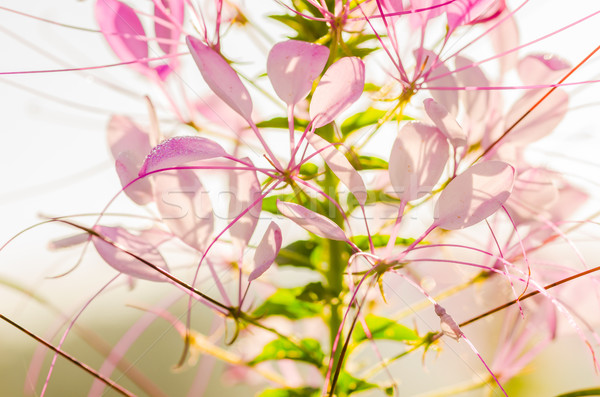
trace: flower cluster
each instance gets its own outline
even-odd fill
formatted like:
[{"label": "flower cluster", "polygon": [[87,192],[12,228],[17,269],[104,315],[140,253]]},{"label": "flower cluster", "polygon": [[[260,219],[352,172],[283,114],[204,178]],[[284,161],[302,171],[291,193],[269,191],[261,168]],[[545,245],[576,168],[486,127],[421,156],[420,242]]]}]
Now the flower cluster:
[{"label": "flower cluster", "polygon": [[[527,53],[529,44],[521,41],[516,21],[528,0],[516,6],[502,0],[278,0],[267,19],[250,11],[256,4],[218,0],[205,1],[163,0],[143,1],[94,0],[94,14],[99,34],[119,60],[158,94],[138,95],[148,112],[143,121],[124,113],[110,115],[105,134],[121,188],[88,225],[79,216],[51,217],[41,224],[58,223],[78,233],[53,239],[51,249],[84,250],[78,265],[59,277],[67,281],[93,253],[114,270],[102,286],[87,297],[84,304],[46,340],[0,314],[3,319],[36,339],[40,346],[28,374],[32,394],[40,377],[41,395],[53,391],[53,373],[59,355],[94,376],[89,395],[102,395],[107,387],[122,395],[203,395],[212,377],[212,359],[224,361],[229,381],[251,384],[260,397],[379,395],[407,395],[439,388],[438,396],[476,389],[509,396],[511,382],[561,333],[575,333],[589,350],[590,366],[598,366],[595,354],[600,338],[585,308],[596,303],[597,279],[573,236],[593,223],[594,216],[573,218],[591,200],[588,192],[557,169],[533,162],[527,150],[559,127],[569,111],[571,75],[587,63],[598,48],[575,66],[554,54]],[[101,350],[104,364],[98,368],[81,363],[63,345],[91,304],[124,285],[131,287],[127,294],[148,302],[134,307],[144,313],[111,348]],[[131,347],[151,326],[166,323],[178,336],[169,348],[181,354],[170,363],[178,377],[199,366],[194,378],[177,378],[177,389],[136,369]],[[455,358],[473,372],[452,377],[437,376],[425,385],[410,382],[422,370],[416,356],[440,372],[433,350]],[[113,205],[124,197],[147,214],[134,219],[109,217]],[[255,58],[247,62],[239,44],[243,34],[256,43]],[[105,344],[87,330],[85,341],[97,349]],[[48,347],[54,356],[48,368],[41,365]],[[276,38],[265,30],[284,30],[287,37]],[[152,294],[137,293],[147,285],[158,286]],[[113,375],[117,367],[128,380]]]}]

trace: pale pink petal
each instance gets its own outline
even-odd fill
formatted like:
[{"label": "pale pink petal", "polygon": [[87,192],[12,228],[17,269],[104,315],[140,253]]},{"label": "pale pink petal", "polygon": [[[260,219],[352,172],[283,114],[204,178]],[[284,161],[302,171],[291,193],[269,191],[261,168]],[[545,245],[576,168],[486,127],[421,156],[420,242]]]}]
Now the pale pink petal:
[{"label": "pale pink petal", "polygon": [[107,129],[107,141],[113,157],[116,159],[121,152],[130,152],[133,157],[139,158],[139,166],[141,166],[143,159],[147,156],[151,149],[150,142],[150,138],[148,132],[142,129],[126,116],[114,115],[109,121]]},{"label": "pale pink petal", "polygon": [[169,270],[163,258],[154,245],[149,244],[144,238],[132,234],[120,227],[95,226],[93,230],[117,245],[120,249],[95,236],[91,237],[96,249],[105,262],[118,271],[132,277],[153,281],[167,281],[168,279],[150,266],[123,251],[124,250],[134,254],[143,259],[168,272]]},{"label": "pale pink petal", "polygon": [[176,236],[189,246],[203,252],[209,243],[214,224],[214,217],[210,200],[199,179],[192,170],[178,170],[159,173],[154,176],[154,190],[157,207],[163,221]]},{"label": "pale pink petal", "polygon": [[310,91],[314,80],[319,76],[326,64],[329,54],[329,49],[324,46],[307,42],[294,40],[290,40],[275,44],[269,53],[267,61],[267,74],[276,93],[283,101],[289,105],[294,105],[306,97]]},{"label": "pale pink petal", "polygon": [[214,123],[223,133],[231,131],[239,135],[246,129],[248,128],[248,124],[245,119],[241,116],[228,105],[224,101],[214,94],[210,94],[202,97],[195,104],[195,108],[201,116],[211,123]]},{"label": "pale pink petal", "polygon": [[447,140],[437,128],[418,123],[409,123],[400,130],[398,136],[393,145],[389,163],[389,175],[395,194],[404,201],[408,202],[422,197],[432,191],[443,172],[449,157],[449,146]]},{"label": "pale pink petal", "polygon": [[282,234],[280,228],[275,222],[271,222],[255,252],[254,259],[254,269],[249,276],[248,280],[252,281],[261,276],[266,271],[267,271],[277,256],[281,247],[282,241]]},{"label": "pale pink petal", "polygon": [[457,0],[447,6],[446,10],[448,21],[448,30],[449,34],[455,30],[459,26],[468,24],[473,22],[485,15],[495,6],[494,4],[498,0]]},{"label": "pale pink petal", "polygon": [[[184,0],[159,0],[167,11],[169,11],[171,16],[176,22],[175,27],[168,27],[156,22],[154,26],[155,32],[157,38],[178,41],[182,31],[181,28],[184,21]],[[176,51],[177,45],[176,43],[168,43],[159,41],[159,45],[163,52],[170,54]],[[167,22],[172,23],[168,16],[164,14],[162,10],[155,5],[154,12],[155,17],[162,19]]]},{"label": "pale pink petal", "polygon": [[[421,48],[414,51],[415,57],[420,64],[424,66],[423,76],[426,83],[435,76],[445,75],[432,81],[428,85],[439,87],[456,87],[458,84],[455,78],[446,65],[439,60],[437,54],[432,51]],[[429,92],[435,101],[443,105],[452,115],[456,116],[458,112],[458,101],[459,95],[457,90],[430,90]],[[419,68],[423,67],[418,65]]]},{"label": "pale pink petal", "polygon": [[486,161],[473,166],[452,180],[441,193],[436,206],[436,219],[435,224],[442,229],[453,230],[468,227],[485,219],[497,211],[510,196],[514,182],[515,174],[514,168],[508,164],[500,161]]},{"label": "pale pink petal", "polygon": [[[126,186],[135,179],[138,178],[139,168],[137,159],[131,155],[131,152],[121,152],[117,157],[115,163],[115,167],[121,183],[122,187]],[[124,191],[127,196],[138,205],[144,205],[152,202],[154,198],[151,181],[145,177],[144,179],[140,179],[128,186]]]},{"label": "pale pink petal", "polygon": [[[249,170],[240,170],[231,172],[230,187],[231,198],[229,204],[229,221],[231,222],[252,204],[261,198],[261,187],[255,171]],[[255,205],[243,216],[239,219],[230,227],[229,232],[234,242],[241,248],[246,247],[255,229],[261,214],[262,200]],[[247,163],[252,164],[251,160],[247,158],[240,159]]]},{"label": "pale pink petal", "polygon": [[558,199],[559,192],[555,183],[556,175],[549,171],[542,168],[531,168],[519,173],[516,179],[512,193],[506,204],[512,218],[518,223],[540,217],[549,218],[549,213],[546,211],[551,208]]},{"label": "pale pink petal", "polygon": [[[558,125],[567,113],[569,99],[568,94],[563,90],[557,89],[550,95],[518,124],[504,139],[503,143],[509,142],[520,145],[525,145],[540,139],[551,133]],[[506,115],[504,127],[505,130],[526,113],[544,94],[546,90],[535,90],[527,93],[516,102]]]},{"label": "pale pink petal", "polygon": [[430,98],[424,100],[425,111],[436,126],[448,139],[454,147],[461,147],[467,145],[467,136],[466,134],[456,120],[454,116],[452,116],[444,106]]},{"label": "pale pink petal", "polygon": [[277,199],[277,207],[280,213],[308,231],[321,237],[332,240],[347,241],[348,239],[343,231],[339,226],[329,219],[300,205],[291,203],[283,202]]},{"label": "pale pink petal", "polygon": [[330,123],[342,112],[357,100],[361,95],[363,91],[365,79],[365,67],[363,62],[357,57],[345,57],[340,59],[330,66],[323,76],[314,92],[310,105],[309,114],[315,128],[318,128]]},{"label": "pale pink petal", "polygon": [[68,248],[82,244],[88,241],[89,235],[88,233],[82,233],[70,236],[49,241],[47,248],[52,251],[57,250]]},{"label": "pale pink petal", "polygon": [[220,145],[215,142],[205,138],[192,136],[185,136],[181,137],[174,137],[167,140],[152,149],[150,153],[146,158],[138,174],[142,176],[157,170],[182,165],[188,162],[208,159],[226,156],[226,152]]},{"label": "pale pink petal", "polygon": [[[410,23],[412,29],[419,29],[428,23],[432,19],[439,16],[445,11],[445,7],[436,7],[429,10],[409,14],[408,16]],[[411,0],[411,4],[410,9],[412,10],[429,8],[447,2],[444,0]],[[402,11],[401,5],[402,1],[396,0],[397,6],[393,7],[390,11]]]},{"label": "pale pink petal", "polygon": [[519,61],[517,69],[519,76],[525,85],[552,84],[557,82],[570,70],[571,66],[568,62],[554,55],[549,54],[528,55]]},{"label": "pale pink petal", "polygon": [[212,91],[233,109],[248,121],[252,122],[251,115],[253,106],[249,92],[243,84],[235,71],[220,54],[211,48],[205,45],[199,40],[191,36],[187,36],[186,41],[189,49],[206,83]]},{"label": "pale pink petal", "polygon": [[[97,0],[95,8],[95,16],[101,31],[107,42],[120,60],[126,62],[138,59],[144,59],[148,58],[148,48],[145,31],[138,17],[132,8],[125,4],[117,0]],[[132,64],[131,66],[141,72],[146,74],[151,70],[146,62]]]},{"label": "pale pink petal", "polygon": [[[494,53],[500,54],[511,50],[519,46],[520,42],[518,27],[513,16],[511,15],[487,34],[492,43]],[[518,51],[512,51],[503,56],[499,59],[500,67],[500,75],[502,76],[516,65],[518,61]],[[509,10],[505,10],[500,14],[499,19],[503,19],[509,14]],[[495,25],[498,21],[491,21],[489,25]]]},{"label": "pale pink petal", "polygon": [[[488,112],[490,95],[488,90],[480,90],[474,89],[461,91],[460,95],[469,120],[474,122],[483,120]],[[487,87],[491,85],[489,80],[478,65],[464,70],[455,74],[457,81],[460,86],[475,87]],[[455,59],[455,64],[457,69],[473,65],[473,61],[467,58],[458,55]]]},{"label": "pale pink petal", "polygon": [[361,205],[365,204],[367,197],[367,191],[363,180],[359,173],[354,169],[344,154],[335,148],[331,143],[317,135],[311,133],[306,137],[310,144],[315,148],[335,175],[339,178],[341,183],[353,194]]}]

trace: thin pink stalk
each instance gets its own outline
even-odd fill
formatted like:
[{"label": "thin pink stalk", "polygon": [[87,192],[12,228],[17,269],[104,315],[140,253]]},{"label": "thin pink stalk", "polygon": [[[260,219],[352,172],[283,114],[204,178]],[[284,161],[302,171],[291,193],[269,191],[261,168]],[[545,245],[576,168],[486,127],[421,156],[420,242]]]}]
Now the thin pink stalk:
[{"label": "thin pink stalk", "polygon": [[403,216],[404,210],[407,203],[405,200],[402,200],[399,206],[397,216],[391,233],[390,234],[389,239],[384,252],[384,256],[387,257],[391,255],[397,237],[400,230],[400,227]]},{"label": "thin pink stalk", "polygon": [[[57,346],[57,349],[61,349],[64,342],[66,338],[78,319],[86,308],[90,305],[92,301],[96,298],[109,286],[121,275],[119,273],[101,287],[91,298],[87,300],[81,308],[72,319],[67,328],[64,332]],[[55,352],[53,357],[41,392],[40,397],[44,396],[50,381],[56,361],[58,357],[58,353]]]},{"label": "thin pink stalk", "polygon": [[[146,312],[133,324],[114,346],[111,352],[102,365],[98,372],[107,376],[111,376],[116,367],[115,363],[122,359],[128,350],[149,326],[153,324],[157,316],[156,313]],[[99,381],[95,381],[89,391],[88,396],[101,396],[105,387]],[[180,298],[180,294],[175,294],[158,304],[158,308],[165,309],[173,305]]]},{"label": "thin pink stalk", "polygon": [[[324,15],[328,15],[328,18],[322,18],[316,17],[306,14],[304,14],[298,11],[284,3],[280,0],[276,0],[280,5],[286,8],[293,13],[304,18],[308,20],[323,22],[330,22],[334,17],[335,16],[328,11],[324,11],[323,12],[322,7],[315,5]],[[306,0],[309,1],[311,0]]]},{"label": "thin pink stalk", "polygon": [[[520,296],[516,292],[513,281],[509,276],[509,270],[507,265],[503,262],[503,266],[506,277],[510,284],[511,290],[513,294],[517,300],[517,304],[521,315],[524,320],[525,318],[524,312],[521,304],[519,300]],[[495,243],[499,253],[499,256],[504,259],[504,255],[500,245],[494,232],[486,218],[485,222],[488,227],[493,240]],[[524,289],[525,292],[527,290],[527,286]],[[519,236],[517,236],[519,239],[520,240]],[[515,230],[516,233],[516,227]]]},{"label": "thin pink stalk", "polygon": [[500,86],[428,86],[422,87],[429,90],[448,91],[466,91],[489,90],[531,90],[547,88],[553,88],[584,85],[588,84],[599,83],[600,79],[593,79],[595,80],[590,80],[566,83],[547,84],[531,85]]},{"label": "thin pink stalk", "polygon": [[[221,236],[249,211],[260,202],[281,183],[277,180],[274,184],[261,194],[261,196],[252,203],[237,216],[224,228],[221,231],[211,242],[203,253],[195,271],[191,285],[192,286],[196,285],[201,265],[211,249]],[[188,333],[191,326],[191,315],[192,297],[190,296],[188,303],[186,323],[186,329]],[[179,364],[180,366],[188,353],[189,342],[186,338],[183,352]]]},{"label": "thin pink stalk", "polygon": [[40,21],[63,27],[64,27],[76,30],[94,33],[101,33],[101,30],[93,29],[66,24],[47,19],[16,10],[1,6],[0,5],[0,10],[3,10]]},{"label": "thin pink stalk", "polygon": [[58,354],[80,368],[87,372],[119,393],[125,396],[132,397],[136,397],[133,393],[108,378],[103,376],[92,368],[65,352],[57,348],[50,343],[36,335],[30,331],[11,320],[0,313],[0,320],[2,320],[19,330]]},{"label": "thin pink stalk", "polygon": [[428,82],[436,80],[447,76],[456,73],[466,70],[470,68],[475,67],[492,60],[500,58],[506,55],[520,50],[555,35],[556,34],[566,30],[596,15],[600,14],[600,10],[599,10],[580,19],[561,28],[550,33],[540,37],[527,43],[523,44],[501,53],[495,55],[480,61],[474,62],[470,65],[465,66],[446,73],[443,73],[435,76],[428,80]]},{"label": "thin pink stalk", "polygon": [[[412,14],[416,14],[427,11],[436,9],[453,3],[458,0],[450,0],[446,2],[433,6],[421,8],[395,12],[377,14],[369,16],[369,18],[382,18],[394,16],[398,16]],[[355,18],[347,18],[350,20],[363,20],[366,18],[357,17]],[[378,1],[380,0],[375,0]]]},{"label": "thin pink stalk", "polygon": [[444,59],[441,63],[445,63],[450,59],[455,57],[467,48],[485,36],[498,27],[506,21],[513,16],[523,7],[531,0],[524,0],[520,5],[513,10],[509,12],[505,16],[501,18],[490,27],[478,36],[472,40],[471,40],[465,45],[455,52]]},{"label": "thin pink stalk", "polygon": [[147,62],[167,59],[174,58],[184,55],[189,55],[189,51],[184,53],[180,53],[164,55],[159,57],[147,58],[142,58],[130,61],[116,63],[96,66],[82,67],[74,68],[54,69],[38,70],[20,71],[0,72],[0,75],[10,75],[33,74],[53,73],[68,72],[82,71],[89,70],[95,70],[108,68]]}]

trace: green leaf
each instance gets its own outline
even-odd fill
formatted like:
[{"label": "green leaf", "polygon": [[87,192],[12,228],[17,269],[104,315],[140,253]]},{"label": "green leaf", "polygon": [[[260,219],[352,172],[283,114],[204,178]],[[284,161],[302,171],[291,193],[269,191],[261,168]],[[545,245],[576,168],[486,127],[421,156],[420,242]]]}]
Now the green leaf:
[{"label": "green leaf", "polygon": [[320,393],[319,389],[307,387],[303,387],[301,388],[290,388],[268,389],[263,391],[256,397],[318,397]]},{"label": "green leaf", "polygon": [[[403,325],[396,323],[396,322],[386,318],[373,315],[366,315],[365,320],[373,338],[374,339],[381,339],[401,341],[411,341],[419,339],[418,334],[413,330]],[[355,342],[360,342],[368,339],[362,327],[356,327],[356,328],[352,335]]]},{"label": "green leaf", "polygon": [[297,297],[297,299],[308,302],[319,302],[324,301],[333,297],[331,291],[324,286],[321,282],[313,282],[308,284],[304,287],[302,291]]},{"label": "green leaf", "polygon": [[264,317],[278,315],[286,317],[295,320],[303,318],[318,316],[322,311],[324,307],[320,304],[303,301],[296,297],[302,293],[302,287],[289,289],[279,289],[257,308],[252,315],[255,317]]},{"label": "green leaf", "polygon": [[279,195],[271,196],[264,198],[262,202],[262,210],[272,213],[276,215],[281,215],[277,208],[277,200],[293,202],[296,196],[293,194],[285,194]]},{"label": "green leaf", "polygon": [[[343,136],[345,137],[351,133],[361,128],[366,127],[372,125],[378,124],[383,117],[387,114],[387,111],[370,107],[362,112],[357,113],[351,116],[344,121],[341,126],[341,131]],[[413,118],[408,116],[402,116],[402,120],[413,120]],[[388,120],[389,121],[398,119],[396,115]]]},{"label": "green leaf", "polygon": [[350,395],[353,393],[367,390],[380,387],[378,385],[359,379],[351,375],[347,371],[342,371],[339,376],[336,386],[334,394],[339,397],[345,397]]},{"label": "green leaf", "polygon": [[[366,205],[377,203],[388,203],[396,205],[400,205],[400,200],[387,194],[382,191],[378,190],[376,191],[368,191],[367,196]],[[353,195],[349,194],[347,198],[348,213],[351,213],[355,208],[359,207],[359,203]]]},{"label": "green leaf", "polygon": [[319,171],[318,167],[315,164],[311,163],[303,163],[300,168],[299,173],[304,176],[308,177],[312,177],[316,176]]},{"label": "green leaf", "polygon": [[388,167],[388,162],[384,160],[377,157],[371,156],[364,156],[360,155],[358,159],[359,165],[358,170],[386,169],[387,171]]},{"label": "green leaf", "polygon": [[371,125],[376,124],[384,117],[387,111],[376,109],[371,107],[363,112],[356,113],[345,120],[342,124],[340,128],[343,136],[347,136],[352,132],[357,130],[363,127]]},{"label": "green leaf", "polygon": [[281,249],[275,261],[279,266],[290,266],[310,268],[311,269],[315,269],[314,265],[309,259],[313,250],[318,246],[316,242],[309,240],[298,240]]},{"label": "green leaf", "polygon": [[[370,249],[369,244],[368,236],[361,235],[351,237],[351,241],[361,249],[361,250],[366,251]],[[373,244],[375,248],[379,248],[387,246],[388,241],[390,237],[389,235],[373,235],[372,238]],[[395,245],[399,245],[408,246],[416,240],[413,238],[396,238]]]},{"label": "green leaf", "polygon": [[600,396],[600,388],[591,388],[593,389],[588,389],[575,391],[563,394],[561,394],[555,397],[569,397],[590,396]]},{"label": "green leaf", "polygon": [[264,361],[288,359],[292,360],[306,362],[321,367],[325,356],[321,348],[319,341],[311,338],[302,339],[299,346],[284,338],[280,338],[266,344],[260,354],[248,363],[248,365],[254,365]]},{"label": "green leaf", "polygon": [[372,83],[365,83],[363,91],[368,92],[377,92],[381,90],[381,87]]},{"label": "green leaf", "polygon": [[[257,123],[257,127],[262,128],[275,128],[289,130],[288,119],[284,117],[274,117],[274,118]],[[306,120],[295,119],[294,129],[301,131],[304,131],[308,123]]]}]

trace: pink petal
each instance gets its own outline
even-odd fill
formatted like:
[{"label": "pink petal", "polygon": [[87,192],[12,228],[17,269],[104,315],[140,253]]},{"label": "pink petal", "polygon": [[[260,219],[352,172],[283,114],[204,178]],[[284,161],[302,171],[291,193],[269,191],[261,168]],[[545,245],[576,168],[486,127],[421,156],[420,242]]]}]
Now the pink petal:
[{"label": "pink petal", "polygon": [[[261,187],[255,171],[247,170],[231,171],[230,188],[231,198],[229,204],[229,221],[231,222],[252,204],[261,197]],[[229,232],[236,244],[242,249],[246,247],[255,229],[261,214],[262,200],[258,204],[254,205],[246,214],[239,219],[230,227]],[[243,158],[242,161],[252,164],[249,158]]]},{"label": "pink petal", "polygon": [[[513,16],[512,15],[499,25],[489,32],[488,36],[492,43],[494,53],[501,54],[516,48],[520,43],[518,27]],[[503,56],[499,59],[500,67],[500,75],[503,76],[506,72],[514,67],[518,60],[518,51],[513,51]],[[506,9],[500,14],[499,18],[504,18],[510,12]],[[490,24],[494,24],[497,22],[490,22]]]},{"label": "pink petal", "polygon": [[449,145],[443,134],[436,128],[417,123],[409,123],[400,130],[398,136],[393,145],[390,156],[389,167],[390,180],[396,193],[403,201],[408,202],[422,197],[433,190],[443,172],[449,157]]},{"label": "pink petal", "polygon": [[517,70],[521,79],[525,85],[552,84],[557,82],[570,70],[571,66],[568,62],[554,55],[548,54],[543,55],[529,55],[519,61]]},{"label": "pink petal", "polygon": [[210,200],[199,179],[192,170],[175,170],[154,175],[154,190],[157,207],[163,221],[176,236],[189,246],[203,252],[207,246],[214,226],[214,217]]},{"label": "pink petal", "polygon": [[[93,236],[92,240],[96,249],[105,262],[118,271],[132,277],[153,281],[167,281],[167,278],[148,265],[119,249],[97,237]],[[138,256],[143,259],[168,272],[169,270],[164,259],[155,247],[147,242],[144,238],[132,234],[120,227],[95,226],[94,229],[97,233],[107,238],[111,241],[115,243],[121,248]]]},{"label": "pink petal", "polygon": [[330,123],[342,112],[346,109],[360,97],[363,91],[365,79],[365,69],[364,64],[358,57],[345,57],[337,61],[329,67],[319,83],[312,97],[309,112],[314,127],[318,128]]},{"label": "pink petal", "polygon": [[466,134],[456,120],[443,105],[439,104],[429,97],[424,102],[425,110],[427,114],[436,126],[450,141],[454,147],[459,147],[467,145],[467,136]]},{"label": "pink petal", "polygon": [[520,173],[516,178],[512,194],[506,203],[512,218],[518,223],[540,217],[549,218],[549,214],[546,212],[558,199],[559,192],[555,183],[556,175],[549,171],[542,168],[530,168]]},{"label": "pink petal", "polygon": [[254,259],[254,264],[255,268],[249,276],[248,280],[252,281],[259,277],[271,266],[278,254],[282,243],[282,234],[280,228],[275,222],[271,222],[255,252]]},{"label": "pink petal", "polygon": [[436,206],[436,213],[437,219],[435,224],[442,229],[453,230],[468,227],[485,219],[497,211],[510,196],[514,182],[515,174],[514,168],[508,164],[500,161],[487,161],[474,165],[451,181],[442,192]]},{"label": "pink petal", "polygon": [[[439,78],[427,83],[432,86],[443,87],[456,87],[457,83],[455,78],[446,65],[439,60],[437,54],[432,51],[421,48],[414,51],[415,58],[420,61],[420,65],[425,64],[424,74],[423,72],[425,82],[439,75],[444,75],[444,77]],[[458,101],[459,95],[457,90],[430,90],[430,94],[437,102],[441,104],[455,117],[458,113]]]},{"label": "pink petal", "polygon": [[487,14],[490,9],[494,7],[494,3],[498,0],[457,0],[448,5],[446,9],[448,21],[448,34],[452,33],[458,26],[465,25],[474,22],[479,18]]},{"label": "pink petal", "polygon": [[116,159],[121,152],[131,152],[133,156],[140,158],[139,166],[151,150],[149,133],[142,129],[126,116],[114,115],[109,121],[107,129],[107,141],[113,157]]},{"label": "pink petal", "polygon": [[195,104],[196,109],[208,122],[213,123],[225,133],[227,131],[231,131],[240,136],[248,126],[247,121],[224,102],[224,101],[214,94],[210,94],[199,99]]},{"label": "pink petal", "polygon": [[302,41],[291,40],[283,42],[277,43],[269,53],[267,61],[267,74],[276,93],[283,101],[289,105],[294,105],[306,97],[310,91],[314,80],[318,78],[324,67],[329,56],[329,49],[324,46]]},{"label": "pink petal", "polygon": [[[427,24],[430,20],[441,15],[445,11],[445,7],[438,7],[428,10],[409,14],[408,16],[410,23],[411,29],[419,29],[423,26]],[[447,1],[441,0],[412,0],[410,8],[412,10],[429,8],[440,4]],[[397,11],[403,11],[401,7],[396,6]],[[400,1],[397,2],[401,5]]]},{"label": "pink petal", "polygon": [[[144,59],[148,58],[148,47],[146,39],[146,34],[140,21],[133,9],[127,5],[117,0],[97,0],[95,8],[95,16],[101,31],[107,42],[120,60],[125,62],[140,59]],[[135,63],[130,66],[147,75],[150,70],[147,63]]]},{"label": "pink petal", "polygon": [[150,153],[146,158],[139,172],[139,177],[157,170],[182,165],[188,162],[209,159],[228,155],[223,148],[215,142],[205,138],[192,136],[184,136],[182,137],[174,137],[167,140],[152,149]]},{"label": "pink petal", "polygon": [[[489,104],[489,90],[466,90],[461,92],[463,101],[469,120],[474,121],[479,121],[484,119],[488,112]],[[489,80],[478,65],[464,70],[455,74],[457,81],[460,86],[479,87],[486,87],[491,85]],[[473,65],[473,61],[467,58],[458,55],[455,59],[456,68],[459,69],[468,66]]]},{"label": "pink petal", "polygon": [[[139,170],[139,166],[136,159],[132,157],[131,152],[122,152],[116,157],[115,167],[121,183],[122,187],[127,186],[132,181],[138,177]],[[148,178],[138,180],[126,188],[124,191],[127,196],[138,205],[144,205],[152,202],[154,198],[151,181]]]},{"label": "pink petal", "polygon": [[277,208],[283,215],[311,233],[324,238],[333,240],[346,241],[348,240],[344,232],[339,226],[329,219],[300,205],[291,203],[283,202],[277,199]]},{"label": "pink petal", "polygon": [[[525,145],[540,139],[550,134],[558,125],[567,113],[569,98],[567,93],[561,89],[557,89],[521,121],[506,137],[502,143],[506,143],[510,142],[514,144]],[[508,112],[505,118],[505,130],[511,126],[533,106],[543,95],[546,91],[534,90],[526,93],[518,100]]]},{"label": "pink petal", "polygon": [[[168,27],[156,22],[155,22],[154,26],[156,37],[161,39],[178,40],[182,32],[181,28],[184,21],[184,4],[183,0],[157,0],[161,2],[165,9],[170,12],[170,16],[177,22],[175,27]],[[163,52],[170,54],[176,51],[177,45],[176,43],[172,43],[159,42],[159,45]],[[167,22],[173,23],[155,4],[154,11],[155,17],[162,19]]]},{"label": "pink petal", "polygon": [[186,41],[189,49],[205,81],[212,91],[233,109],[248,121],[252,121],[251,116],[253,105],[249,93],[237,74],[222,56],[211,48],[205,45],[199,40],[191,36],[187,36]]},{"label": "pink petal", "polygon": [[306,137],[309,142],[319,153],[334,174],[339,178],[341,183],[353,194],[361,205],[365,204],[367,197],[367,191],[363,180],[359,173],[354,169],[343,153],[339,151],[328,141],[315,134],[311,133]]}]

